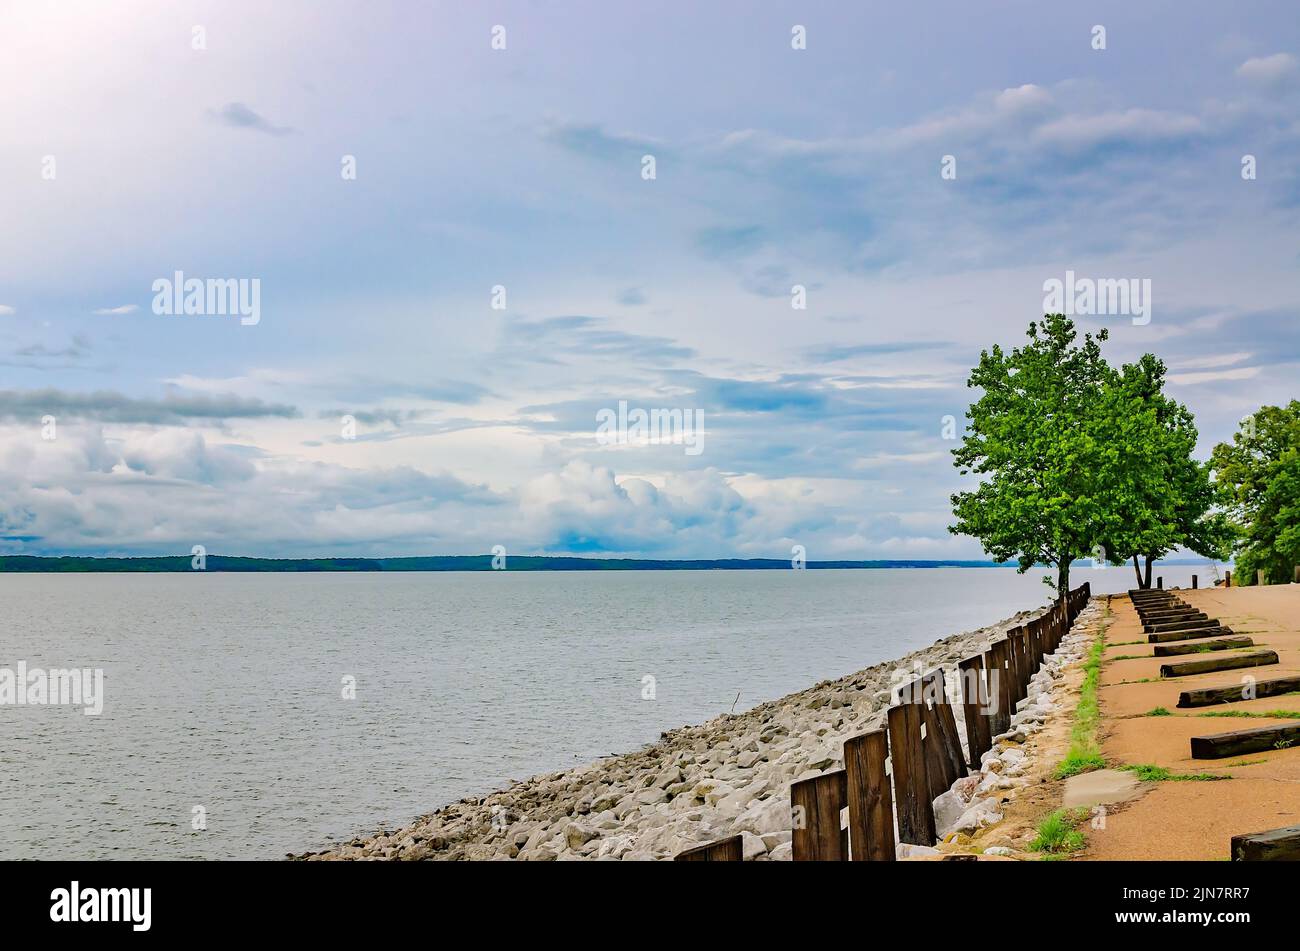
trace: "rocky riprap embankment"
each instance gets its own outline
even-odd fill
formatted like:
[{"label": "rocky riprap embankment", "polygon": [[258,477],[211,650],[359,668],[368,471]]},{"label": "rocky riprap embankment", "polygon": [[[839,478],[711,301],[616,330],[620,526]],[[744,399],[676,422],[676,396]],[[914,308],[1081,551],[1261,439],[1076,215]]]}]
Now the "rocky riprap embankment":
[{"label": "rocky riprap embankment", "polygon": [[[956,781],[952,787],[934,800],[935,822],[939,838],[961,849],[972,844],[969,838],[1002,821],[1005,804],[1031,783],[1037,750],[1035,743],[1025,742],[1045,727],[1062,706],[1061,695],[1067,669],[1083,658],[1094,638],[1104,610],[1094,600],[1080,614],[1053,654],[1047,656],[1040,668],[1030,679],[1025,696],[1013,714],[1008,732],[995,737],[993,747],[982,755],[979,771]],[[899,845],[899,857],[909,857],[939,853],[935,848]],[[1018,851],[1007,845],[992,845],[979,849],[984,855],[1009,856]]]},{"label": "rocky riprap embankment", "polygon": [[[667,859],[685,848],[741,833],[746,859],[790,859],[790,783],[841,766],[844,739],[882,726],[893,688],[941,665],[949,670],[950,696],[956,698],[953,666],[1040,612],[1023,612],[999,624],[940,640],[928,648],[760,705],[741,714],[725,714],[703,724],[664,732],[659,742],[641,750],[561,772],[532,777],[484,797],[461,800],[396,831],[380,832],[300,859],[486,860]],[[960,708],[955,712],[959,730],[965,731]]]}]

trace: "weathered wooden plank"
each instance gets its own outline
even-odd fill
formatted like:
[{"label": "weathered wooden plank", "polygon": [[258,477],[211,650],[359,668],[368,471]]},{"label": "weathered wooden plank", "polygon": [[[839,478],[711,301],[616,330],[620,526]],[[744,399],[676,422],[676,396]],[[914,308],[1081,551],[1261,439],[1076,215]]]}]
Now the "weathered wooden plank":
[{"label": "weathered wooden plank", "polygon": [[932,846],[936,837],[932,800],[929,796],[929,784],[921,741],[921,704],[900,704],[889,708],[887,715],[889,743],[899,835],[899,842]]},{"label": "weathered wooden plank", "polygon": [[1230,635],[1234,633],[1231,628],[1223,626],[1212,628],[1201,628],[1197,629],[1168,631],[1150,634],[1147,638],[1149,643],[1162,643],[1174,641],[1181,641]]},{"label": "weathered wooden plank", "polygon": [[1230,852],[1232,861],[1300,861],[1300,826],[1291,826],[1260,832],[1232,836]]},{"label": "weathered wooden plank", "polygon": [[942,792],[951,787],[952,783],[966,775],[966,762],[956,725],[954,712],[947,696],[944,672],[940,668],[927,676],[927,697],[933,700],[938,733],[937,739],[941,742],[946,761],[945,777],[948,781]]},{"label": "weathered wooden plank", "polygon": [[846,775],[851,859],[855,861],[892,861],[896,859],[893,804],[886,764],[888,753],[887,733],[883,730],[876,730],[847,740],[844,744],[844,758]]},{"label": "weathered wooden plank", "polygon": [[1165,605],[1139,606],[1138,611],[1145,616],[1158,616],[1162,614],[1181,613],[1195,613],[1199,611],[1198,607],[1179,602]]},{"label": "weathered wooden plank", "polygon": [[928,794],[931,800],[948,790],[957,777],[953,775],[938,721],[938,716],[936,708],[926,703],[921,703],[921,718],[925,729],[922,745],[927,772]]},{"label": "weathered wooden plank", "polygon": [[1199,620],[1209,617],[1205,612],[1190,608],[1185,609],[1174,609],[1149,612],[1140,612],[1144,623],[1160,623],[1175,620]]},{"label": "weathered wooden plank", "polygon": [[1022,662],[1021,649],[1020,628],[1015,628],[1008,631],[1007,640],[1007,671],[1010,684],[1010,695],[1011,705],[1008,710],[1014,713],[1015,705],[1023,696]]},{"label": "weathered wooden plank", "polygon": [[985,675],[984,656],[977,655],[960,662],[958,666],[962,688],[963,710],[969,755],[968,764],[972,769],[979,769],[981,756],[992,747],[989,711],[992,703],[989,688]]},{"label": "weathered wooden plank", "polygon": [[839,770],[794,783],[790,786],[792,815],[792,858],[796,861],[846,861],[841,822],[841,811],[846,804],[847,794],[845,771]]},{"label": "weathered wooden plank", "polygon": [[1022,628],[1017,636],[1019,641],[1018,646],[1021,658],[1021,688],[1017,699],[1023,699],[1027,694],[1028,683],[1034,671],[1034,666],[1029,634],[1027,628]]},{"label": "weathered wooden plank", "polygon": [[1198,653],[1236,649],[1254,646],[1254,640],[1248,636],[1235,636],[1202,641],[1189,641],[1174,643],[1157,644],[1153,650],[1155,657],[1186,655]]},{"label": "weathered wooden plank", "polygon": [[1292,722],[1284,724],[1234,731],[1191,738],[1191,754],[1193,759],[1219,759],[1227,757],[1292,747],[1300,738],[1300,723]]},{"label": "weathered wooden plank", "polygon": [[1180,692],[1177,706],[1181,708],[1191,708],[1230,703],[1281,695],[1300,690],[1300,676],[1293,676],[1264,680],[1256,680],[1252,678],[1247,682],[1219,688],[1205,688]]},{"label": "weathered wooden plank", "polygon": [[1213,627],[1220,625],[1219,619],[1207,618],[1202,620],[1160,622],[1148,624],[1144,624],[1144,632],[1149,634],[1163,631]]},{"label": "weathered wooden plank", "polygon": [[1278,654],[1272,650],[1260,650],[1244,654],[1202,658],[1160,665],[1160,677],[1175,677],[1226,670],[1268,665],[1278,663]]},{"label": "weathered wooden plank", "polygon": [[728,838],[683,851],[674,856],[674,861],[743,861],[743,849],[742,838],[739,834]]},{"label": "weathered wooden plank", "polygon": [[1013,708],[1010,664],[1010,639],[1004,639],[991,645],[989,653],[992,661],[988,666],[992,695],[996,700],[996,707],[991,726],[992,734],[995,736],[1008,731]]}]

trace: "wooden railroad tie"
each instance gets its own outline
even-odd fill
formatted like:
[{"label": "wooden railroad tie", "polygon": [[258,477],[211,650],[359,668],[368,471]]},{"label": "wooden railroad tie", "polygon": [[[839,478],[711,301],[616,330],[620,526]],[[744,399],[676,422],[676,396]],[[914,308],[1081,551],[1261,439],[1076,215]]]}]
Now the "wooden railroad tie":
[{"label": "wooden railroad tie", "polygon": [[1264,680],[1245,679],[1243,683],[1227,687],[1194,689],[1180,693],[1177,706],[1181,708],[1192,708],[1238,702],[1281,695],[1300,690],[1300,675]]},{"label": "wooden railroad tie", "polygon": [[1210,657],[1161,665],[1160,670],[1160,677],[1164,678],[1184,676],[1226,670],[1271,665],[1279,662],[1278,654],[1272,650],[1260,650],[1243,654],[1226,656]]},{"label": "wooden railroad tie", "polygon": [[1237,636],[1214,639],[1206,641],[1192,641],[1158,644],[1154,648],[1154,656],[1158,657],[1183,655],[1243,648],[1254,646],[1253,639],[1247,636]]},{"label": "wooden railroad tie", "polygon": [[1274,750],[1287,749],[1300,741],[1300,723],[1293,722],[1190,738],[1191,754],[1193,759],[1218,759]]}]

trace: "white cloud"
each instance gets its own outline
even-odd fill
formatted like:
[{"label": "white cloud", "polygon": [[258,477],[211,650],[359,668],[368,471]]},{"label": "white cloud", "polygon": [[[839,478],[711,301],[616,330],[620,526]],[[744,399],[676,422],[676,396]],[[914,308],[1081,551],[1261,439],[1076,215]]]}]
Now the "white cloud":
[{"label": "white cloud", "polygon": [[1170,373],[1167,378],[1170,383],[1185,385],[1192,385],[1223,381],[1251,379],[1257,376],[1259,372],[1259,367],[1243,367],[1235,369],[1185,373]]},{"label": "white cloud", "polygon": [[93,313],[97,315],[123,315],[132,313],[138,310],[138,306],[134,304],[128,304],[115,307],[95,309]]},{"label": "white cloud", "polygon": [[1154,142],[1186,138],[1203,132],[1203,122],[1197,116],[1137,108],[1122,111],[1088,115],[1070,115],[1045,124],[1035,132],[1035,139],[1042,143],[1068,149],[1078,150],[1118,141]]},{"label": "white cloud", "polygon": [[1045,89],[1034,84],[1024,84],[1018,87],[1004,89],[995,99],[995,105],[1000,111],[1014,112],[1045,107],[1053,101],[1052,94]]},{"label": "white cloud", "polygon": [[1237,68],[1236,72],[1239,77],[1248,81],[1264,84],[1275,84],[1295,74],[1297,70],[1297,60],[1295,56],[1284,52],[1267,56],[1248,59]]},{"label": "white cloud", "polygon": [[12,306],[0,304],[0,315],[12,315],[16,313],[16,311]]}]

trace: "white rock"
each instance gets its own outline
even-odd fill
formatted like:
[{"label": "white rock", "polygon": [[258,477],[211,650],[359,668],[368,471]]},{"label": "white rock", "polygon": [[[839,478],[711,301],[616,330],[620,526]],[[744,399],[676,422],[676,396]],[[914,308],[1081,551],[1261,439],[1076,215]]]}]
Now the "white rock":
[{"label": "white rock", "polygon": [[735,824],[739,829],[751,831],[759,835],[789,830],[791,826],[791,812],[789,800],[774,796],[761,802],[752,803],[748,809],[738,817]]},{"label": "white rock", "polygon": [[944,834],[948,835],[957,832],[974,832],[1002,819],[1002,815],[995,800],[990,799],[976,800]]},{"label": "white rock", "polygon": [[743,859],[747,861],[767,853],[767,847],[761,838],[748,831],[741,831],[742,841]]},{"label": "white rock", "polygon": [[924,846],[906,843],[896,843],[896,858],[903,859],[941,854],[938,849],[928,846]]},{"label": "white rock", "polygon": [[936,828],[941,839],[947,836],[953,827],[970,806],[955,790],[948,790],[936,798],[933,802],[933,808]]}]

